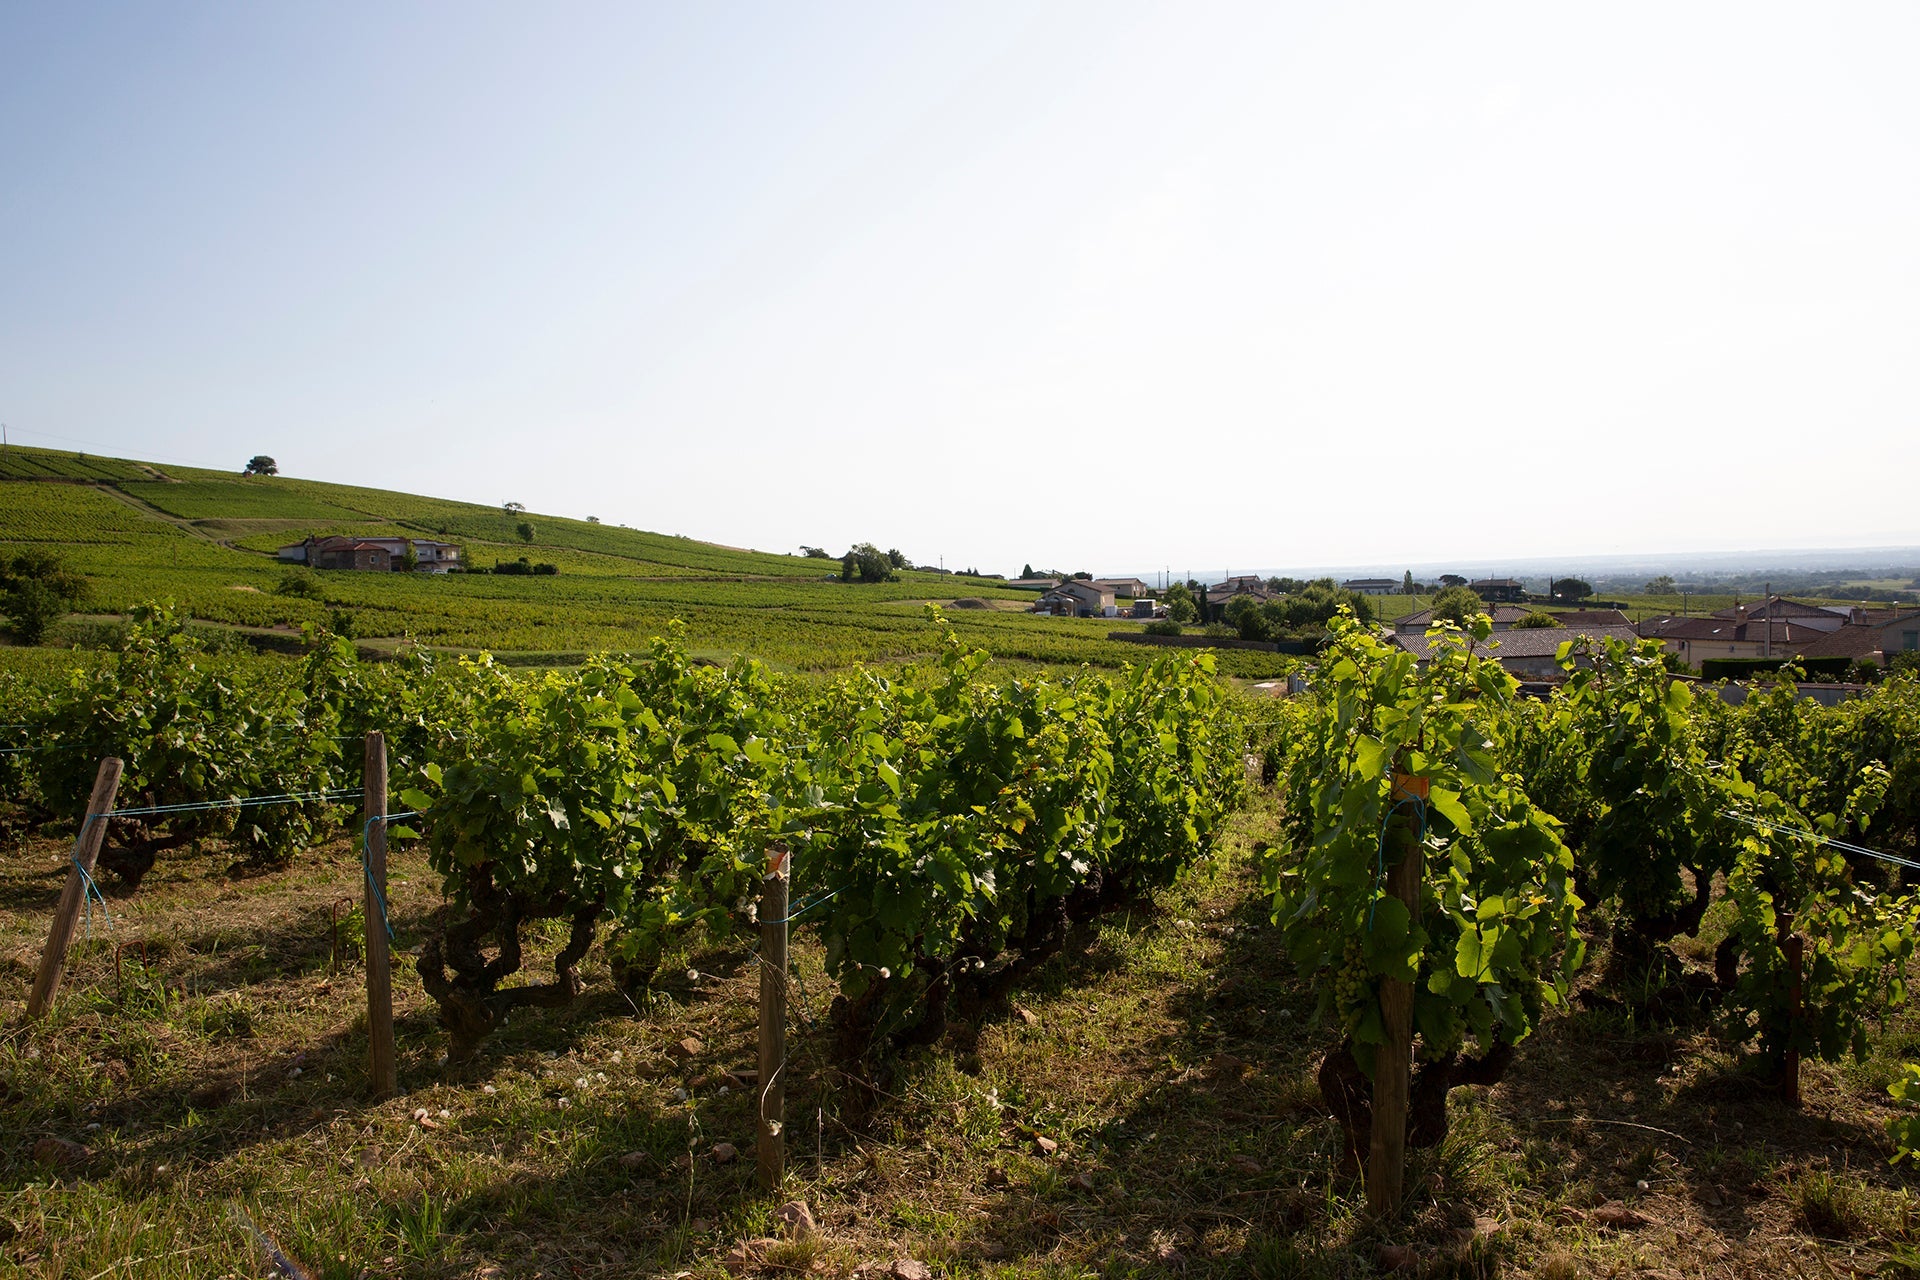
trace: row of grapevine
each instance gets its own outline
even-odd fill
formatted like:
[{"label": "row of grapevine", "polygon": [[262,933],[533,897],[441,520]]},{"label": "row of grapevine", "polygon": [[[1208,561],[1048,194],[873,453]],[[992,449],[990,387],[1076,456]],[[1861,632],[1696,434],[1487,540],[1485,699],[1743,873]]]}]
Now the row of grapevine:
[{"label": "row of grapevine", "polygon": [[[601,935],[620,981],[644,986],[667,948],[694,929],[724,937],[754,923],[752,899],[773,848],[791,850],[799,925],[817,931],[840,993],[835,1020],[846,1055],[939,1035],[950,1008],[987,1001],[1064,945],[1074,927],[1107,905],[1169,883],[1210,847],[1244,780],[1242,727],[1206,656],[1175,655],[1116,675],[1012,676],[942,627],[938,660],[891,675],[862,670],[825,682],[776,676],[751,660],[724,667],[691,656],[677,629],[636,656],[600,657],[572,670],[514,674],[487,661],[360,663],[347,642],[317,632],[301,661],[269,663],[208,655],[174,611],[142,606],[113,660],[46,680],[0,681],[0,711],[15,744],[0,759],[0,799],[66,826],[79,821],[97,761],[116,755],[126,767],[100,868],[131,888],[167,849],[215,841],[268,865],[354,824],[362,734],[381,729],[402,803],[415,812],[393,835],[422,835],[455,909],[446,930],[426,943],[418,968],[452,1035],[451,1057],[464,1058],[516,1007],[566,1002],[580,990],[579,962]],[[525,927],[550,918],[571,928],[550,982],[519,978]]]},{"label": "row of grapevine", "polygon": [[[1658,962],[1668,939],[1698,932],[1717,901],[1727,926],[1712,977],[1685,993],[1794,1079],[1799,1056],[1864,1055],[1870,1016],[1901,1005],[1920,907],[1888,866],[1848,837],[1911,853],[1920,769],[1920,683],[1903,676],[1838,709],[1803,700],[1785,681],[1732,708],[1670,675],[1657,642],[1563,645],[1564,683],[1545,701],[1529,700],[1484,652],[1491,625],[1482,617],[1467,631],[1445,630],[1425,668],[1350,621],[1336,621],[1314,694],[1289,712],[1291,727],[1273,750],[1287,766],[1289,839],[1266,858],[1265,876],[1289,945],[1346,1038],[1321,1075],[1329,1103],[1347,1125],[1356,1156],[1368,1150],[1367,1088],[1384,1034],[1382,993],[1394,982],[1411,983],[1415,1056],[1407,1140],[1421,1146],[1445,1133],[1445,1091],[1455,1083],[1492,1081],[1547,1007],[1562,1003],[1595,929],[1591,909],[1610,921],[1613,963],[1675,978],[1681,967]],[[1417,848],[1413,910],[1388,891],[1389,849]]]},{"label": "row of grapevine", "polygon": [[[846,1055],[939,1035],[950,1006],[987,997],[1059,947],[1073,924],[1112,899],[1165,884],[1207,850],[1241,783],[1240,742],[1205,658],[1166,659],[1113,679],[1084,674],[1061,680],[993,678],[982,655],[949,636],[936,666],[896,677],[861,671],[820,687],[778,681],[752,661],[724,668],[692,662],[676,638],[657,640],[650,653],[523,681],[497,676],[477,683],[404,801],[424,816],[434,863],[465,915],[424,951],[419,969],[453,1036],[452,1057],[466,1057],[514,1006],[563,1002],[579,990],[577,967],[603,922],[621,980],[644,984],[673,939],[698,926],[720,936],[753,922],[752,892],[775,846],[791,851],[798,922],[818,932],[840,993],[834,1020]],[[518,968],[522,925],[542,917],[568,919],[572,932],[549,983],[502,985]]]}]

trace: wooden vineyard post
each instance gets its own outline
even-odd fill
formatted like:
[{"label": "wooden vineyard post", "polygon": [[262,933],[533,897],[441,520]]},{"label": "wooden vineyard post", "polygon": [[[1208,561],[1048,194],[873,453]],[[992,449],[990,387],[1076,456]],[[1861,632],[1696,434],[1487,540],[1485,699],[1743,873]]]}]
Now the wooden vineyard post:
[{"label": "wooden vineyard post", "polygon": [[397,1094],[397,1069],[391,993],[390,950],[386,909],[387,871],[387,759],[383,733],[370,731],[365,738],[364,802],[365,806],[363,912],[365,925],[368,1027],[370,1044],[370,1088],[376,1100]]},{"label": "wooden vineyard post", "polygon": [[767,874],[764,878],[759,912],[762,934],[760,985],[757,1142],[758,1184],[765,1192],[778,1188],[784,1177],[785,1143],[785,1106],[786,1002],[789,913],[789,851],[783,843],[769,845]]},{"label": "wooden vineyard post", "polygon": [[1802,1013],[1804,965],[1804,938],[1795,931],[1793,917],[1782,914],[1780,924],[1783,935],[1781,946],[1788,973],[1787,1041],[1784,1053],[1782,1091],[1787,1104],[1794,1107],[1801,1106],[1800,1069],[1800,1054],[1796,1038]]},{"label": "wooden vineyard post", "polygon": [[101,761],[72,856],[72,861],[29,997],[26,1016],[33,1020],[45,1014],[60,984],[75,925],[86,898],[87,886],[105,837],[108,819],[105,815],[112,811],[124,764],[119,758],[107,757]]},{"label": "wooden vineyard post", "polygon": [[[1412,1011],[1412,986],[1394,979],[1382,979],[1380,995],[1384,1039],[1377,1049],[1373,1081],[1370,1150],[1366,1173],[1368,1211],[1375,1219],[1386,1219],[1398,1210],[1403,1190],[1406,1133],[1411,1065]],[[1406,905],[1412,923],[1418,923],[1421,871],[1421,841],[1413,822],[1395,819],[1388,828],[1401,854],[1387,871],[1386,892]],[[1395,774],[1391,796],[1394,805],[1413,798],[1425,802],[1428,780]]]}]

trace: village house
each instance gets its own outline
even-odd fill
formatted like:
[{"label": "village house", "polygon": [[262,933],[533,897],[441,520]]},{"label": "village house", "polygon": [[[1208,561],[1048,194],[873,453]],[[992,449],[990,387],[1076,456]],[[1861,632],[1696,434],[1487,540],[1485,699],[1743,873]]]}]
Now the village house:
[{"label": "village house", "polygon": [[1115,608],[1115,594],[1111,589],[1083,579],[1069,579],[1048,590],[1034,607],[1034,611],[1048,613],[1057,616],[1111,616]]},{"label": "village house", "polygon": [[1093,580],[1096,586],[1110,590],[1119,598],[1137,599],[1151,594],[1152,588],[1145,582],[1137,578],[1098,578]]},{"label": "village house", "polygon": [[1280,598],[1280,594],[1272,590],[1265,579],[1252,575],[1229,576],[1224,582],[1207,587],[1206,592],[1206,601],[1210,615],[1239,596],[1247,596],[1261,602]]},{"label": "village house", "polygon": [[[1484,651],[1510,673],[1523,680],[1554,681],[1563,677],[1557,656],[1560,644],[1584,636],[1597,644],[1614,638],[1631,645],[1640,638],[1630,625],[1582,625],[1552,628],[1509,629],[1488,642]],[[1396,633],[1392,638],[1393,644],[1413,654],[1421,664],[1428,660],[1433,645],[1423,634]]]},{"label": "village house", "polygon": [[417,561],[417,572],[446,574],[459,565],[460,548],[454,544],[425,539],[385,536],[359,538],[348,536],[308,537],[301,542],[280,547],[277,554],[281,561],[304,564],[316,569],[386,572],[403,570],[406,553],[411,549]]},{"label": "village house", "polygon": [[[1529,615],[1533,610],[1513,605],[1494,605],[1485,610],[1492,619],[1493,628],[1496,632],[1509,630],[1521,619]],[[1418,635],[1424,634],[1434,621],[1434,609],[1427,608],[1398,619],[1392,624],[1396,633]],[[1622,615],[1621,622],[1627,621]]]},{"label": "village house", "polygon": [[[1602,609],[1550,613],[1565,628],[1580,629],[1600,627],[1631,627],[1632,623],[1625,613],[1614,609]],[[1486,610],[1492,621],[1492,628],[1496,633],[1511,630],[1523,619],[1537,613],[1550,611],[1505,604],[1491,606]],[[1393,623],[1394,631],[1403,634],[1422,634],[1433,625],[1433,610],[1429,608],[1403,617]]]},{"label": "village house", "polygon": [[1483,600],[1490,603],[1511,602],[1515,603],[1524,602],[1526,595],[1524,584],[1519,580],[1508,578],[1490,578],[1471,582],[1468,587]]},{"label": "village house", "polygon": [[1720,617],[1689,618],[1665,617],[1646,620],[1639,627],[1640,635],[1658,639],[1688,665],[1696,667],[1706,659],[1792,657],[1829,633],[1792,621],[1751,620]]},{"label": "village house", "polygon": [[1810,641],[1799,650],[1799,657],[1846,657],[1884,667],[1895,654],[1920,651],[1920,610],[1906,609],[1887,611],[1855,610],[1859,619]]},{"label": "village house", "polygon": [[1710,616],[1738,621],[1763,621],[1788,622],[1814,630],[1835,631],[1865,612],[1853,606],[1816,606],[1779,597],[1771,597],[1757,604],[1716,611]]},{"label": "village house", "polygon": [[1391,579],[1373,578],[1348,579],[1341,584],[1342,589],[1362,595],[1379,596],[1398,594],[1404,590],[1404,582]]}]

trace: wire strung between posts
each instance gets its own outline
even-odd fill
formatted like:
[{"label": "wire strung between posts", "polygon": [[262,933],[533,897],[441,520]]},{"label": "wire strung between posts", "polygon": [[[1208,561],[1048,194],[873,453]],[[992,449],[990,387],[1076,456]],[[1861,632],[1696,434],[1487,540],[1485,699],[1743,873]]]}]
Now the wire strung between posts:
[{"label": "wire strung between posts", "polygon": [[787,916],[779,920],[771,921],[765,923],[790,923],[796,920],[814,908],[823,904],[841,892],[841,888],[837,888],[818,896],[796,908],[792,908]]},{"label": "wire strung between posts", "polygon": [[99,815],[104,818],[154,816],[289,804],[342,801],[360,798],[364,793],[358,788],[325,790],[252,797],[237,797],[214,801],[188,802],[111,810]]},{"label": "wire strung between posts", "polygon": [[1778,831],[1805,838],[1817,844],[1838,849],[1844,852],[1875,859],[1910,869],[1920,870],[1920,862],[1830,837],[1806,828],[1797,827],[1787,823],[1760,820],[1732,810],[1725,810],[1722,815],[1762,833]]},{"label": "wire strung between posts", "polygon": [[[0,747],[0,755],[5,755],[63,751],[88,750],[89,746],[83,743],[52,743],[35,746],[16,746]],[[310,735],[319,740],[338,741],[360,741],[364,735],[354,734],[335,734],[331,735]],[[258,731],[269,738],[302,736],[302,731],[267,729]],[[17,725],[13,726],[0,726],[0,728],[31,728],[35,726]]]},{"label": "wire strung between posts", "polygon": [[397,819],[420,816],[416,811],[402,811],[395,813],[368,818],[363,827],[362,862],[365,879],[379,910],[382,922],[390,943],[394,939],[384,893],[376,882],[371,866],[370,836],[372,827],[378,823],[389,823]]},{"label": "wire strung between posts", "polygon": [[1382,894],[1382,888],[1386,875],[1384,860],[1386,833],[1395,813],[1409,805],[1414,806],[1417,826],[1417,840],[1423,844],[1427,830],[1427,807],[1424,799],[1416,794],[1409,794],[1404,798],[1394,803],[1384,816],[1379,830],[1376,848],[1376,871],[1373,888],[1374,892],[1369,904],[1367,928],[1370,933],[1373,929],[1375,909]]}]

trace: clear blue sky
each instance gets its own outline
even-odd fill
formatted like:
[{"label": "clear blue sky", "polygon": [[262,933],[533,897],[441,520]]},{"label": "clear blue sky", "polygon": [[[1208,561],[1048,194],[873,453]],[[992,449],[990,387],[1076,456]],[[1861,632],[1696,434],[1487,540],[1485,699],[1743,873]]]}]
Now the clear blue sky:
[{"label": "clear blue sky", "polygon": [[18,441],[236,468],[265,451],[290,474],[499,502],[775,550],[864,539],[980,568],[1420,563],[1463,557],[1920,542],[1920,309],[1920,8],[1912,5],[1097,5],[10,5],[0,9],[0,411]]}]

